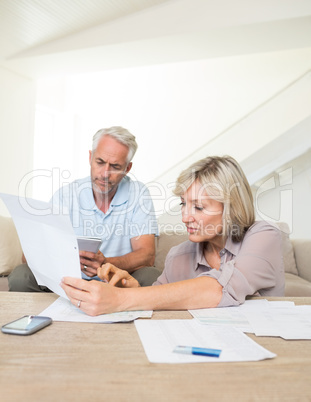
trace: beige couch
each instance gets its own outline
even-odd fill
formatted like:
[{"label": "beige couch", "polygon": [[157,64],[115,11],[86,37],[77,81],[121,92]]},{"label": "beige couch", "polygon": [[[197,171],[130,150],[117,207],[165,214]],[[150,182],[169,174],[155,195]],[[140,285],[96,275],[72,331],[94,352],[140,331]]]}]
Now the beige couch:
[{"label": "beige couch", "polygon": [[[283,239],[283,252],[285,268],[285,277],[286,281],[285,296],[311,296],[311,239],[305,240],[290,240],[286,233],[288,230],[287,225],[283,224],[279,226],[281,227]],[[11,218],[0,216],[0,290],[8,290],[8,286],[7,275],[11,272],[13,268],[21,263],[22,257],[22,249],[13,223]],[[156,241],[157,249],[155,265],[161,272],[163,270],[165,258],[170,248],[188,239],[187,233],[181,232],[177,233],[173,232],[168,232],[160,234]]]},{"label": "beige couch", "polygon": [[8,290],[8,285],[7,276],[12,270],[17,265],[21,264],[22,260],[22,250],[17,233],[15,227],[11,218],[7,217],[0,216],[0,276],[0,291]]}]

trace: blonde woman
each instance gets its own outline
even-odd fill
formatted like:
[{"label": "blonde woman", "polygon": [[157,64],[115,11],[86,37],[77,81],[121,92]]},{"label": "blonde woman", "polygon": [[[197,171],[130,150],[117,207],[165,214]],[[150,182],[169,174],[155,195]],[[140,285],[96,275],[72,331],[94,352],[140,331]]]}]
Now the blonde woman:
[{"label": "blonde woman", "polygon": [[163,272],[152,286],[142,288],[130,274],[110,264],[102,265],[98,270],[98,276],[105,282],[91,281],[67,277],[63,279],[62,286],[72,303],[90,315],[129,310],[176,310],[231,306],[242,304],[248,295],[277,296],[284,296],[284,271],[281,247],[281,235],[278,229],[266,222],[255,222],[253,199],[249,184],[239,164],[230,156],[223,157],[208,157],[195,163],[180,174],[174,192],[181,200],[182,220],[187,229],[189,240],[171,249],[167,256]]}]

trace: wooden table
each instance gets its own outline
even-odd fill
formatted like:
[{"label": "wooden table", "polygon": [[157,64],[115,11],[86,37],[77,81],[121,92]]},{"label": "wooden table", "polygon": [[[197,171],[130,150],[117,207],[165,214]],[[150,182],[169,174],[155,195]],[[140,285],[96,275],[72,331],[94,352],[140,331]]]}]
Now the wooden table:
[{"label": "wooden table", "polygon": [[[111,324],[98,324],[55,322],[50,326],[31,336],[13,336],[0,333],[0,398],[1,402],[14,401],[145,401],[311,401],[311,341],[286,341],[280,338],[249,336],[262,346],[277,354],[276,358],[259,362],[182,364],[153,364],[148,361],[133,323]],[[39,314],[58,297],[53,294],[0,292],[0,326],[25,314]],[[186,311],[166,312],[154,312],[153,319],[191,319],[190,314]],[[297,304],[311,304],[311,298],[268,299],[272,300],[292,300]]]}]

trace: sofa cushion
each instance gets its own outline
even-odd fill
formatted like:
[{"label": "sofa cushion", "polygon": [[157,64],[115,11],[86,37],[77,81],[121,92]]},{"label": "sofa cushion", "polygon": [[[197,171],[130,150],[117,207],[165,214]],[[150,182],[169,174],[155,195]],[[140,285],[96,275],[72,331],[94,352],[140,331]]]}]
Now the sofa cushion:
[{"label": "sofa cushion", "polygon": [[10,273],[17,265],[21,264],[22,260],[22,250],[18,236],[12,218],[0,216],[0,271],[0,275],[6,275]]},{"label": "sofa cushion", "polygon": [[161,272],[163,271],[167,254],[171,248],[187,240],[188,240],[188,232],[182,232],[166,231],[161,233],[156,239],[156,250],[155,267]]},{"label": "sofa cushion", "polygon": [[287,223],[281,222],[282,223],[277,223],[277,226],[281,232],[282,236],[282,250],[284,262],[284,267],[285,273],[288,273],[293,274],[298,276],[298,272],[295,259],[293,245],[289,237],[289,233],[290,231]]},{"label": "sofa cushion", "polygon": [[295,258],[298,274],[300,277],[306,280],[311,282],[311,240],[309,239],[293,239],[292,242],[294,249]]},{"label": "sofa cushion", "polygon": [[311,297],[311,283],[308,281],[294,274],[286,273],[285,274],[285,296],[288,297]]}]

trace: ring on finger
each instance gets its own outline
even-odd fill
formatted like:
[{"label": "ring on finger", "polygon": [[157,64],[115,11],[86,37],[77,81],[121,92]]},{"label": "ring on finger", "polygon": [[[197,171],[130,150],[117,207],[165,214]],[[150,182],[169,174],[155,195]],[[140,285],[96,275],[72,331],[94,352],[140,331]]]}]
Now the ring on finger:
[{"label": "ring on finger", "polygon": [[85,264],[83,268],[85,271],[87,270],[87,266]]},{"label": "ring on finger", "polygon": [[81,302],[83,301],[79,300],[78,299],[77,307],[80,308]]}]

